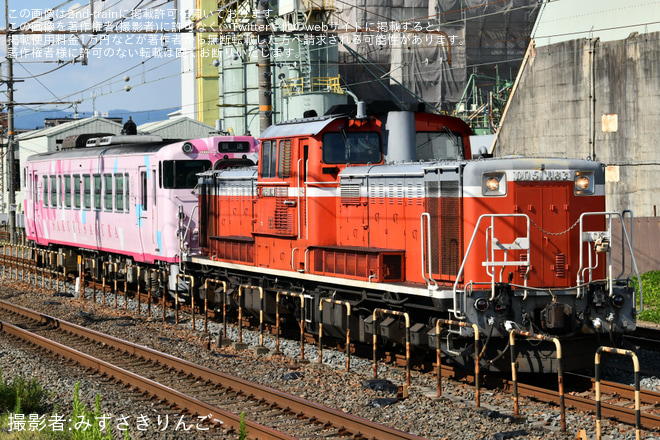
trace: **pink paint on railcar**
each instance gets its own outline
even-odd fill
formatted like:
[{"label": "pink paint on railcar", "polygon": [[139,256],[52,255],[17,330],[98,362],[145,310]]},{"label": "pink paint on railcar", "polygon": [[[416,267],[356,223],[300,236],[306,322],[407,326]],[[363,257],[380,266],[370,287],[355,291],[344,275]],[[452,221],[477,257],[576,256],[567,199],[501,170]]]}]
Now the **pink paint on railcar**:
[{"label": "pink paint on railcar", "polygon": [[[138,145],[83,148],[31,156],[26,163],[25,214],[27,239],[41,245],[56,245],[121,254],[140,262],[177,262],[179,257],[179,235],[183,235],[189,251],[194,253],[197,246],[197,219],[195,209],[198,200],[193,192],[196,181],[195,173],[212,166],[243,165],[258,162],[258,141],[250,136],[214,136],[150,148]],[[53,181],[57,189],[52,188]]]}]

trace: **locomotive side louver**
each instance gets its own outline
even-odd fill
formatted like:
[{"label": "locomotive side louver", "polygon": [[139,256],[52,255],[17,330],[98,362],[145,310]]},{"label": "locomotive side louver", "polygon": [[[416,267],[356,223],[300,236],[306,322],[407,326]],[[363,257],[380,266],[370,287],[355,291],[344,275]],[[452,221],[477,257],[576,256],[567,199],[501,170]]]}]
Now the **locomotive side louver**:
[{"label": "locomotive side louver", "polygon": [[341,203],[345,205],[359,205],[360,201],[360,184],[346,184],[342,183],[340,189]]},{"label": "locomotive side louver", "polygon": [[566,276],[566,258],[565,254],[561,253],[559,253],[555,255],[555,272],[557,277],[560,278],[565,278]]}]

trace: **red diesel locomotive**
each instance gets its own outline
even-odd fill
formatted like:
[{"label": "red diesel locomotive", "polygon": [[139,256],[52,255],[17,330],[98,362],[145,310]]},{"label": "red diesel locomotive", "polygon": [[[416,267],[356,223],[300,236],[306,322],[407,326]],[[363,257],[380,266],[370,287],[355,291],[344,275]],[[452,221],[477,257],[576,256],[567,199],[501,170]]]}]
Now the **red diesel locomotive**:
[{"label": "red diesel locomotive", "polygon": [[[262,133],[259,167],[212,171],[199,175],[199,250],[187,250],[184,271],[204,270],[205,275],[228,281],[231,302],[272,323],[276,321],[275,296],[280,290],[305,295],[305,314],[301,313],[300,300],[284,297],[281,306],[296,320],[303,320],[307,331],[316,334],[320,320],[329,334],[341,338],[350,327],[353,337],[369,344],[375,331],[383,343],[403,344],[408,330],[411,344],[419,349],[433,349],[439,337],[444,351],[458,363],[470,364],[473,337],[472,328],[446,328],[441,335],[435,335],[435,322],[439,317],[478,325],[489,369],[510,369],[508,356],[503,356],[511,327],[562,338],[567,366],[580,364],[587,349],[601,339],[614,340],[635,328],[637,298],[628,274],[613,276],[611,253],[629,245],[625,229],[622,242],[614,242],[611,220],[621,215],[605,212],[605,185],[603,164],[584,160],[510,157],[470,159],[469,128],[460,120],[445,116],[408,112],[392,112],[378,116],[328,116],[291,121],[270,127]],[[518,346],[520,371],[554,371],[556,367],[554,351]],[[376,307],[409,314],[409,331],[397,316],[373,323],[372,314]],[[318,305],[323,298],[348,302],[351,306],[351,319],[347,322],[342,305],[326,303],[321,314]],[[199,295],[218,303],[222,299],[214,292],[201,290]]]}]

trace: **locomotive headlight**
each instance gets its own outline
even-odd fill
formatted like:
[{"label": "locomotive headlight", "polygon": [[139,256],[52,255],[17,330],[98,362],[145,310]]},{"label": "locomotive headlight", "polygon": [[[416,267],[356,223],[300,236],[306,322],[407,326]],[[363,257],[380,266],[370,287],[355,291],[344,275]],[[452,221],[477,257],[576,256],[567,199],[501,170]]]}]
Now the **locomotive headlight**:
[{"label": "locomotive headlight", "polygon": [[489,173],[484,173],[482,176],[482,194],[485,196],[502,196],[506,195],[507,190],[506,181],[506,174],[503,172],[491,172]]},{"label": "locomotive headlight", "polygon": [[489,303],[487,299],[485,298],[478,298],[474,303],[474,307],[477,311],[482,312],[486,311],[489,307]]},{"label": "locomotive headlight", "polygon": [[191,143],[187,142],[185,143],[184,143],[182,147],[182,151],[187,154],[192,153],[194,149],[193,145]]},{"label": "locomotive headlight", "polygon": [[575,191],[575,195],[589,195],[594,194],[594,177],[593,173],[589,172],[576,172],[574,181]]},{"label": "locomotive headlight", "polygon": [[611,303],[614,307],[619,308],[623,306],[625,302],[625,298],[621,295],[620,294],[616,294],[611,297]]},{"label": "locomotive headlight", "polygon": [[498,191],[499,189],[499,181],[498,179],[494,177],[489,177],[486,182],[486,186],[489,191]]}]

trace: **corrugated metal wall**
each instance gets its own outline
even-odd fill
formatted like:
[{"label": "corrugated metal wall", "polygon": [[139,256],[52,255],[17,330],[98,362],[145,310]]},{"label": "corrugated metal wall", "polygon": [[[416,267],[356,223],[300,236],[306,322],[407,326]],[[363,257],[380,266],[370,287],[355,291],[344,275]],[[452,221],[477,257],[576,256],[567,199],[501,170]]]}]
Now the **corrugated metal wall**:
[{"label": "corrugated metal wall", "polygon": [[[660,270],[660,217],[645,217],[633,219],[633,231],[632,236],[635,258],[640,274],[654,270]],[[613,252],[614,276],[622,272],[629,272],[631,267],[629,254],[626,254],[623,258],[619,252]],[[621,228],[619,222],[615,222],[613,242],[616,250],[616,244],[621,242]],[[628,232],[630,235],[630,228],[628,220]]]}]

